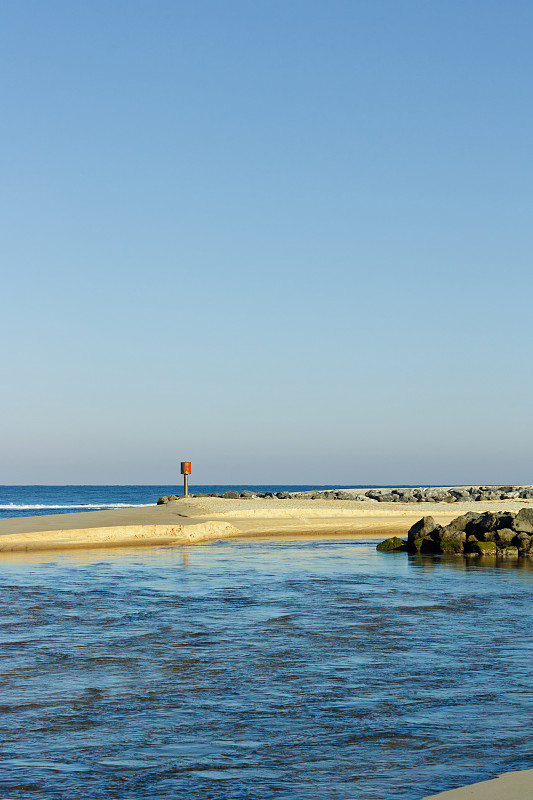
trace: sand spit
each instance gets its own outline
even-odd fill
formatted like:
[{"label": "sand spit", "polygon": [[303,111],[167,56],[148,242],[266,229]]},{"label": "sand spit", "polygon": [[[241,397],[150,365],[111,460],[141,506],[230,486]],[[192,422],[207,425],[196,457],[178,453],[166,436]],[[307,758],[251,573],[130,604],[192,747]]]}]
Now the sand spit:
[{"label": "sand spit", "polygon": [[0,534],[0,552],[24,552],[42,550],[57,550],[108,547],[131,547],[179,544],[190,544],[234,536],[239,533],[231,524],[222,522],[206,522],[197,524],[183,525],[136,525],[65,529],[50,531],[35,531],[24,533]]},{"label": "sand spit", "polygon": [[533,797],[533,770],[524,770],[502,774],[494,779],[474,784],[423,798],[424,800],[528,800]]},{"label": "sand spit", "polygon": [[[457,504],[437,503],[409,503],[344,500],[278,499],[229,499],[206,497],[202,498],[183,498],[161,505],[81,513],[6,519],[0,521],[0,552],[72,549],[76,548],[184,544],[230,537],[269,536],[349,536],[382,539],[392,535],[405,536],[410,527],[422,516],[432,515],[438,524],[448,524],[457,514]],[[461,503],[461,512],[491,510],[517,511],[533,502],[522,499]]]}]

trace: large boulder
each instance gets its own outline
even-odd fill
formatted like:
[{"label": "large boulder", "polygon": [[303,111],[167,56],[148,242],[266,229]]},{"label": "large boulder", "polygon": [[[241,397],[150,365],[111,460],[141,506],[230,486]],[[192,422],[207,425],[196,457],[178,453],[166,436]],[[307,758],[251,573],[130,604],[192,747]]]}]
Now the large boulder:
[{"label": "large boulder", "polygon": [[425,538],[415,540],[414,548],[417,552],[423,555],[428,554],[437,554],[442,552],[441,546],[439,542],[430,536],[423,537]]},{"label": "large boulder", "polygon": [[225,499],[240,499],[240,495],[238,491],[232,490],[228,490],[221,496]]},{"label": "large boulder", "polygon": [[398,502],[409,503],[416,502],[416,499],[414,495],[412,490],[408,489],[396,489],[391,492],[398,498]]},{"label": "large boulder", "polygon": [[514,514],[511,512],[485,512],[474,517],[466,524],[465,531],[469,534],[473,534],[481,541],[489,541],[495,538],[492,533],[501,529],[514,527]]},{"label": "large boulder", "polygon": [[518,533],[521,532],[532,534],[533,532],[533,508],[522,508],[514,518],[512,526],[513,530]]},{"label": "large boulder", "polygon": [[518,549],[521,554],[527,554],[531,548],[532,537],[526,533],[517,533],[515,541],[517,545]]},{"label": "large boulder", "polygon": [[454,497],[455,497],[456,501],[463,501],[471,498],[468,489],[464,488],[455,488],[449,490],[449,494]]},{"label": "large boulder", "polygon": [[450,522],[446,529],[453,529],[459,531],[464,531],[470,534],[472,526],[480,519],[482,515],[476,512],[467,512],[467,513],[456,518]]},{"label": "large boulder", "polygon": [[340,490],[336,492],[336,499],[341,500],[352,500],[354,499],[354,495],[348,492],[341,490]]},{"label": "large boulder", "polygon": [[408,531],[408,545],[414,544],[415,540],[427,538],[428,537],[435,532],[438,526],[432,516],[425,516],[415,523]]},{"label": "large boulder", "polygon": [[463,554],[464,550],[464,542],[458,539],[450,539],[446,540],[440,540],[438,544],[440,554],[457,555]]},{"label": "large boulder", "polygon": [[497,547],[494,541],[485,542],[473,541],[475,542],[469,543],[468,550],[470,554],[482,556],[496,556],[497,552]]},{"label": "large boulder", "polygon": [[451,542],[458,543],[462,545],[467,539],[467,534],[463,531],[458,531],[452,528],[446,527],[437,532],[438,538],[441,543],[446,542]]},{"label": "large boulder", "polygon": [[502,529],[495,532],[495,540],[499,549],[506,548],[512,545],[514,545],[515,541],[516,533],[509,529]]},{"label": "large boulder", "polygon": [[406,542],[398,537],[390,537],[377,545],[376,549],[382,552],[386,552],[401,551],[406,549]]},{"label": "large boulder", "polygon": [[424,493],[426,501],[431,502],[455,502],[456,498],[450,493],[446,490],[438,489],[427,489]]},{"label": "large boulder", "polygon": [[172,495],[164,496],[161,497],[157,500],[157,504],[166,504],[172,501],[180,499],[174,494],[170,494]]},{"label": "large boulder", "polygon": [[394,502],[398,500],[397,495],[392,494],[392,492],[386,492],[388,493],[383,493],[378,496],[377,498],[379,502]]}]

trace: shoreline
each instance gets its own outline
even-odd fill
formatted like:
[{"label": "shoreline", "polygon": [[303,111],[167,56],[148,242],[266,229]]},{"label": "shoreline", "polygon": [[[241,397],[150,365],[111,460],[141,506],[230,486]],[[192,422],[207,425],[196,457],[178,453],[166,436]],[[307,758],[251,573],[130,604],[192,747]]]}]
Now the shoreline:
[{"label": "shoreline", "polygon": [[13,517],[0,520],[0,552],[25,552],[45,550],[67,550],[99,547],[166,546],[218,540],[224,538],[243,538],[257,536],[331,536],[382,539],[395,535],[405,536],[410,527],[423,516],[433,516],[438,524],[448,524],[459,512],[476,511],[515,511],[533,504],[533,500],[523,499],[496,500],[483,502],[471,501],[457,503],[427,502],[411,503],[359,500],[251,498],[229,499],[214,497],[178,498],[160,505],[28,517]]},{"label": "shoreline", "polygon": [[526,800],[533,797],[533,769],[505,772],[492,779],[456,788],[422,798],[421,800],[503,800]]}]

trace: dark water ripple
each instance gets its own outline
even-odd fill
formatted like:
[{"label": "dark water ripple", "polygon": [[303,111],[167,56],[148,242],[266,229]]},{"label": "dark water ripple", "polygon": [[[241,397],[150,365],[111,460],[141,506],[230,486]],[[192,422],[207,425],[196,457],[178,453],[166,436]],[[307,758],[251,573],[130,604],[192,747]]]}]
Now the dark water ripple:
[{"label": "dark water ripple", "polygon": [[256,540],[154,550],[3,558],[0,613],[0,796],[6,800],[25,798],[135,800],[186,796],[198,800],[306,800],[415,800],[425,794],[494,775],[499,771],[533,766],[531,747],[533,641],[531,637],[533,573],[528,567],[466,565],[461,561],[378,554],[373,544],[334,540],[289,542]]}]

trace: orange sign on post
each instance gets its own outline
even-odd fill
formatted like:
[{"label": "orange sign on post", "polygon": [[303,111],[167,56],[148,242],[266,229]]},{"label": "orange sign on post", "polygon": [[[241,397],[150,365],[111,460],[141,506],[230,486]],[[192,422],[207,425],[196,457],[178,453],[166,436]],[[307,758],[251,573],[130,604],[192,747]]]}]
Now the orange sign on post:
[{"label": "orange sign on post", "polygon": [[191,473],[191,462],[181,462],[181,473],[184,477],[184,497],[188,497],[188,477]]}]

